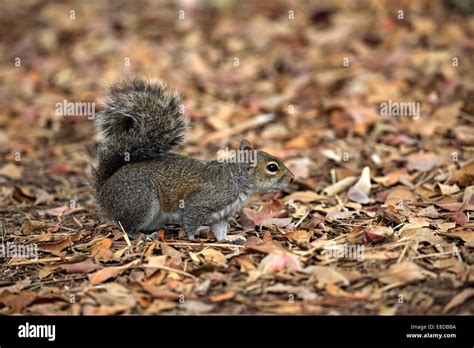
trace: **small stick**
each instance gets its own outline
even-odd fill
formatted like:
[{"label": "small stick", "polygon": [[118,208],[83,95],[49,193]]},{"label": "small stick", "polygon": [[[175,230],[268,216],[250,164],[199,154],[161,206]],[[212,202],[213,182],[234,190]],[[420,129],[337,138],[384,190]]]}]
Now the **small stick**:
[{"label": "small stick", "polygon": [[69,281],[79,280],[82,279],[86,279],[87,277],[87,275],[81,275],[83,276],[78,276],[69,278],[54,280],[47,280],[39,282],[33,283],[25,287],[25,289],[33,288],[34,287],[47,284],[51,284]]},{"label": "small stick", "polygon": [[406,244],[400,256],[397,261],[397,263],[400,263],[404,256],[410,244]]},{"label": "small stick", "polygon": [[195,247],[202,246],[207,246],[224,247],[228,247],[245,248],[245,246],[236,244],[213,243],[202,243],[182,242],[168,242],[164,241],[162,242],[169,245],[173,245],[192,246],[197,246]]},{"label": "small stick", "polygon": [[64,258],[56,257],[52,257],[37,259],[33,259],[24,261],[20,261],[12,263],[9,263],[6,265],[11,266],[29,265],[31,264],[42,263],[59,261],[63,261],[68,260],[73,258],[75,256],[68,256]]},{"label": "small stick", "polygon": [[447,252],[435,253],[413,257],[413,259],[417,259],[426,258],[434,256],[440,256],[453,254],[452,250]]},{"label": "small stick", "polygon": [[120,227],[124,234],[124,238],[129,248],[133,247],[132,246],[132,245],[129,238],[120,221],[118,221],[118,223]]},{"label": "small stick", "polygon": [[248,129],[257,127],[267,123],[273,121],[275,115],[272,113],[267,114],[261,114],[254,117],[250,119],[240,123],[232,127],[230,127],[214,133],[209,136],[206,136],[201,145],[206,145],[214,141],[233,136],[233,135],[242,133]]},{"label": "small stick", "polygon": [[196,279],[196,277],[184,271],[178,270],[166,266],[150,265],[145,265],[147,264],[143,265],[137,266],[137,268],[146,268],[161,269],[169,272],[173,272],[179,274],[195,279]]}]

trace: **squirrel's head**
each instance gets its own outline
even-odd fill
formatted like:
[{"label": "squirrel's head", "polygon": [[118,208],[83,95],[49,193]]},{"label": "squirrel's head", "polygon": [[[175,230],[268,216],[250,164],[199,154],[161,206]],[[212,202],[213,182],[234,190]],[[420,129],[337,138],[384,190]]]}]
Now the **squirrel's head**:
[{"label": "squirrel's head", "polygon": [[245,158],[247,159],[242,165],[244,166],[244,170],[248,175],[256,191],[261,193],[268,192],[275,192],[284,188],[294,181],[295,177],[282,161],[271,155],[265,152],[254,150],[248,140],[241,140],[240,151],[246,154]]}]

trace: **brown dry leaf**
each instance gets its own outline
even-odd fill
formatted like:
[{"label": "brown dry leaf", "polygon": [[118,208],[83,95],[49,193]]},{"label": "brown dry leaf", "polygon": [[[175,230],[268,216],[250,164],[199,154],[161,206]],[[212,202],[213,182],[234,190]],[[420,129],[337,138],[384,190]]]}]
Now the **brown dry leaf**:
[{"label": "brown dry leaf", "polygon": [[403,237],[410,237],[410,238],[415,240],[419,243],[421,242],[425,242],[431,245],[435,245],[440,243],[444,240],[443,239],[435,234],[435,231],[432,230],[428,228],[422,228],[410,228],[400,232],[400,236]]},{"label": "brown dry leaf", "polygon": [[276,217],[285,212],[285,211],[281,202],[275,199],[274,199],[269,202],[265,204],[257,211],[251,209],[245,208],[242,210],[245,215],[253,221],[256,226],[260,225],[264,221],[268,219]]},{"label": "brown dry leaf", "polygon": [[155,315],[158,313],[176,308],[177,307],[179,303],[177,301],[173,301],[159,300],[155,299],[151,304],[151,305],[147,307],[146,311],[143,313],[146,315]]},{"label": "brown dry leaf", "polygon": [[95,260],[89,258],[85,260],[84,261],[70,264],[63,264],[59,266],[67,272],[65,273],[89,273],[94,271],[101,267],[93,261]]},{"label": "brown dry leaf", "polygon": [[278,283],[276,284],[271,286],[266,287],[264,291],[266,292],[273,293],[278,293],[295,294],[300,298],[304,300],[314,300],[317,298],[317,294],[308,290],[306,287],[302,286],[295,286]]},{"label": "brown dry leaf", "polygon": [[313,231],[299,230],[295,231],[292,231],[283,235],[291,241],[296,243],[299,245],[303,245],[308,244],[310,240],[314,233]]},{"label": "brown dry leaf", "polygon": [[119,275],[126,270],[134,265],[138,264],[139,260],[136,260],[122,266],[116,266],[106,267],[94,273],[89,275],[89,280],[93,286],[94,285],[99,284],[104,282]]},{"label": "brown dry leaf", "polygon": [[63,207],[59,207],[45,210],[46,211],[40,211],[40,214],[45,214],[56,217],[70,215],[78,213],[86,212],[86,209],[82,207],[71,208],[68,206],[61,206]]},{"label": "brown dry leaf", "polygon": [[462,230],[459,230],[455,231],[449,232],[444,235],[449,236],[457,237],[461,239],[465,242],[473,242],[474,240],[474,231]]},{"label": "brown dry leaf", "polygon": [[448,312],[452,309],[462,304],[469,299],[474,296],[474,288],[469,288],[471,289],[465,289],[454,296],[444,308],[442,313],[446,313]]},{"label": "brown dry leaf", "polygon": [[410,155],[408,158],[407,167],[408,170],[414,170],[422,172],[426,172],[431,170],[433,168],[438,164],[438,156],[433,153],[418,153]]},{"label": "brown dry leaf", "polygon": [[183,303],[180,307],[184,309],[188,312],[196,314],[208,313],[214,310],[214,305],[204,303],[204,302],[192,300],[188,300]]},{"label": "brown dry leaf", "polygon": [[355,294],[345,291],[333,283],[328,283],[325,288],[326,292],[330,295],[336,297],[340,297],[347,298],[349,299],[358,301],[367,300],[369,296],[367,294],[355,293]]},{"label": "brown dry leaf", "polygon": [[42,189],[37,189],[35,195],[36,201],[35,199],[34,205],[47,204],[49,204],[53,202],[54,200],[54,196],[50,195],[49,193]]},{"label": "brown dry leaf", "polygon": [[82,308],[82,315],[88,315],[107,316],[116,315],[123,312],[127,311],[129,308],[125,305],[117,304],[113,306],[96,306],[89,304],[85,304]]},{"label": "brown dry leaf", "polygon": [[408,188],[404,186],[398,186],[394,188],[393,188],[390,192],[386,198],[385,203],[387,205],[395,205],[401,201],[406,202],[415,202],[416,198],[409,188]]},{"label": "brown dry leaf", "polygon": [[455,212],[461,210],[459,209],[463,208],[463,210],[474,211],[474,204],[455,202],[456,203],[451,203],[435,204],[439,207],[443,209],[447,210],[451,212]]},{"label": "brown dry leaf", "polygon": [[168,257],[167,255],[162,255],[158,256],[152,256],[147,258],[148,262],[146,266],[150,268],[156,267],[154,268],[159,268],[165,265],[165,263]]},{"label": "brown dry leaf", "polygon": [[235,291],[230,291],[217,295],[210,296],[209,299],[210,301],[215,303],[220,302],[222,302],[230,300],[235,297],[236,293]]},{"label": "brown dry leaf", "polygon": [[304,268],[303,272],[311,275],[311,280],[316,280],[318,288],[322,289],[326,287],[326,285],[331,284],[341,284],[346,286],[349,285],[349,280],[342,274],[332,267],[326,266],[319,266],[314,265]]},{"label": "brown dry leaf", "polygon": [[268,273],[279,272],[284,270],[293,271],[298,271],[302,269],[301,264],[297,256],[289,253],[284,252],[284,253],[279,252],[277,253],[270,253],[259,263],[258,270],[264,273]]},{"label": "brown dry leaf", "polygon": [[268,228],[272,228],[274,226],[281,227],[279,228],[284,228],[290,225],[292,221],[292,218],[290,217],[286,218],[270,218],[263,220],[260,224],[260,225]]},{"label": "brown dry leaf", "polygon": [[106,290],[104,291],[89,291],[88,294],[91,297],[98,303],[102,306],[113,307],[118,305],[122,305],[127,307],[127,309],[133,308],[137,302],[132,292],[126,287],[116,282],[111,282],[113,283],[108,283],[101,286],[101,290]]},{"label": "brown dry leaf", "polygon": [[295,192],[287,196],[283,199],[283,203],[285,203],[285,204],[290,201],[299,201],[303,203],[309,203],[326,199],[327,197],[319,195],[313,191],[302,191],[300,192]]},{"label": "brown dry leaf", "polygon": [[16,313],[22,313],[23,309],[29,306],[37,298],[37,294],[31,291],[22,291],[18,294],[14,294],[7,292],[3,293],[0,297],[0,302],[12,309]]},{"label": "brown dry leaf", "polygon": [[451,195],[460,191],[460,188],[456,185],[446,185],[439,183],[438,182],[438,186],[440,190],[440,192],[444,195]]},{"label": "brown dry leaf", "polygon": [[383,226],[375,226],[368,228],[365,232],[367,239],[371,242],[375,243],[384,241],[391,238],[393,236],[393,232],[389,227]]},{"label": "brown dry leaf", "polygon": [[25,279],[19,280],[15,283],[11,285],[5,286],[0,287],[0,295],[1,295],[5,292],[13,293],[17,293],[19,292],[26,287],[31,284],[31,279],[27,276]]},{"label": "brown dry leaf", "polygon": [[21,179],[23,171],[23,168],[14,164],[10,163],[9,163],[5,165],[0,169],[0,175],[8,178],[13,180],[17,180]]},{"label": "brown dry leaf", "polygon": [[205,261],[206,261],[219,267],[227,267],[227,260],[225,256],[223,254],[216,250],[212,248],[208,248],[203,250],[200,254],[204,256]]},{"label": "brown dry leaf", "polygon": [[48,252],[56,256],[60,257],[64,257],[65,255],[66,254],[61,251],[73,245],[72,241],[68,238],[69,239],[53,242],[42,243],[38,244],[38,250],[40,250]]},{"label": "brown dry leaf", "polygon": [[110,249],[112,245],[112,240],[108,238],[104,238],[95,243],[90,249],[91,255],[95,260],[103,260],[110,259],[113,255],[113,253],[111,249]]},{"label": "brown dry leaf", "polygon": [[423,217],[435,218],[439,217],[440,214],[439,213],[435,207],[431,205],[419,211],[417,215]]},{"label": "brown dry leaf", "polygon": [[425,270],[412,261],[404,261],[404,262],[392,264],[387,271],[383,271],[379,276],[379,280],[384,283],[389,284],[396,283],[405,284],[420,280],[425,279]]},{"label": "brown dry leaf", "polygon": [[474,181],[474,160],[466,164],[461,168],[452,172],[449,179],[449,183],[453,184],[456,183],[462,186],[466,186],[473,185]]},{"label": "brown dry leaf", "polygon": [[59,266],[45,266],[38,272],[38,276],[41,280],[42,279],[46,278],[52,274],[56,273],[60,268]]},{"label": "brown dry leaf", "polygon": [[22,229],[22,233],[25,235],[30,235],[32,232],[37,231],[48,228],[48,224],[45,222],[43,221],[29,220],[23,225]]}]

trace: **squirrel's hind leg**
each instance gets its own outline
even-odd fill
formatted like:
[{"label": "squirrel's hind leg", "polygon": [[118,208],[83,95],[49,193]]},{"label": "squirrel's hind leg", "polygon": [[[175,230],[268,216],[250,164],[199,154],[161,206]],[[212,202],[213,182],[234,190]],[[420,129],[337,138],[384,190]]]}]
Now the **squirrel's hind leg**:
[{"label": "squirrel's hind leg", "polygon": [[217,241],[222,241],[227,240],[227,220],[222,220],[211,224],[211,229]]}]

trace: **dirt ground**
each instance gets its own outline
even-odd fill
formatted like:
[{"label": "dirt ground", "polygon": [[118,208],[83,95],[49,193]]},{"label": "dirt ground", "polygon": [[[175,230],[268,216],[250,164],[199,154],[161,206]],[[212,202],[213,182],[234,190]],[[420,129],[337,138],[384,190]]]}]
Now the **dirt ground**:
[{"label": "dirt ground", "polygon": [[[26,2],[6,1],[1,12],[2,92],[0,115],[0,314],[82,315],[156,314],[473,314],[474,211],[474,18],[447,1],[361,1],[357,2],[255,1],[164,1]],[[215,159],[219,150],[237,147],[242,138],[247,138],[257,147],[283,159],[298,180],[282,193],[257,196],[230,222],[230,242],[217,242],[210,236],[188,242],[178,225],[129,243],[121,229],[102,216],[88,186],[89,163],[95,164],[95,144],[92,115],[100,110],[106,87],[124,77],[138,74],[165,81],[181,92],[192,126],[186,145],[179,152],[203,159]],[[70,104],[85,104],[95,109],[64,112]]]}]

